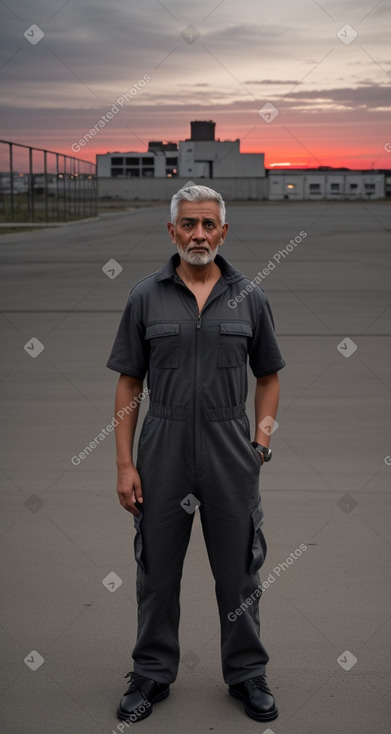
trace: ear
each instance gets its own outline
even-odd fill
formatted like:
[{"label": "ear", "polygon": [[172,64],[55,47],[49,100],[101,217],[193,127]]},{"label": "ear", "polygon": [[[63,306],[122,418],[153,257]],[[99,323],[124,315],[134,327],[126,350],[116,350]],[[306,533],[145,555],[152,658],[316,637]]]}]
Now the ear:
[{"label": "ear", "polygon": [[171,240],[174,244],[176,244],[175,231],[175,225],[170,222],[167,222],[167,228],[169,236]]},{"label": "ear", "polygon": [[220,247],[224,242],[226,238],[229,227],[228,223],[225,223],[222,227],[222,231],[221,238],[219,244]]}]

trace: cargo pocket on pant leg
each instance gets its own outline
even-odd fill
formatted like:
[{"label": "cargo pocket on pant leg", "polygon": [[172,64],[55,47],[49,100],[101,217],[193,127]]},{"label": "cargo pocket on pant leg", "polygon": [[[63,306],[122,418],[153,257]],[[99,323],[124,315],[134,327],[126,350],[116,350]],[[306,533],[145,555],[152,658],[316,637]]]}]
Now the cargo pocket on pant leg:
[{"label": "cargo pocket on pant leg", "polygon": [[253,525],[253,538],[251,552],[251,558],[249,571],[252,573],[256,573],[262,566],[265,560],[267,551],[267,545],[262,529],[264,515],[261,504],[261,499],[256,508],[251,512],[251,516]]},{"label": "cargo pocket on pant leg", "polygon": [[141,529],[141,525],[143,514],[139,508],[139,515],[134,517],[134,526],[136,533],[134,540],[134,553],[135,559],[141,571],[145,572],[145,568],[143,560],[143,542]]}]

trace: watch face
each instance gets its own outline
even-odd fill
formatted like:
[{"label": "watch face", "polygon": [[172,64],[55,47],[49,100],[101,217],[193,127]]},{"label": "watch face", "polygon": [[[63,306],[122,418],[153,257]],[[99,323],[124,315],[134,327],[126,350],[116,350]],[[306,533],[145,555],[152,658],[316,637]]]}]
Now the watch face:
[{"label": "watch face", "polygon": [[270,460],[272,456],[272,450],[269,448],[263,446],[255,442],[252,442],[252,445],[258,453],[262,454],[264,461],[270,461]]}]

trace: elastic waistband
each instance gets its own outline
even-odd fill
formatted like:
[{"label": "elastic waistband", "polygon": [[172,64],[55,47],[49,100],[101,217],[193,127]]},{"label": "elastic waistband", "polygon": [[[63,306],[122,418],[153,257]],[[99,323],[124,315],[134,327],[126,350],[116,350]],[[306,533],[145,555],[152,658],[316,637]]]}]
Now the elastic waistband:
[{"label": "elastic waistband", "polygon": [[[207,421],[224,421],[243,417],[245,414],[245,403],[237,405],[214,408],[204,408],[203,413]],[[185,406],[170,406],[151,402],[149,406],[149,414],[155,417],[176,420],[186,420],[188,416]]]},{"label": "elastic waistband", "polygon": [[176,420],[186,420],[186,412],[184,406],[169,406],[150,402],[149,407],[149,412],[151,416],[162,418],[166,418]]},{"label": "elastic waistband", "polygon": [[245,413],[245,403],[244,403],[233,406],[229,406],[216,408],[205,408],[204,411],[207,419],[211,421],[221,421],[233,419],[242,417]]}]

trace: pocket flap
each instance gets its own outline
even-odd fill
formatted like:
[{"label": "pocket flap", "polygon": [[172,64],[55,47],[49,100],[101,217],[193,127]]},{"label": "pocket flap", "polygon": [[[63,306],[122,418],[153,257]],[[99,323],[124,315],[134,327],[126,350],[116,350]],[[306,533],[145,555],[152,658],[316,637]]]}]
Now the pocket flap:
[{"label": "pocket flap", "polygon": [[250,324],[243,322],[224,322],[220,324],[220,334],[237,335],[242,335],[248,337],[252,337],[252,330]]},{"label": "pocket flap", "polygon": [[179,323],[159,323],[146,327],[145,339],[149,339],[157,337],[167,336],[179,333]]},{"label": "pocket flap", "polygon": [[265,560],[267,551],[267,545],[262,529],[264,515],[261,504],[261,500],[259,500],[258,504],[251,513],[253,528],[253,535],[252,550],[250,568],[250,573],[255,574],[262,566]]},{"label": "pocket flap", "polygon": [[251,513],[255,531],[263,525],[264,517],[263,508],[262,510],[261,499],[256,507]]},{"label": "pocket flap", "polygon": [[133,516],[133,522],[136,533],[134,537],[134,551],[135,559],[138,565],[142,571],[145,571],[145,568],[143,560],[143,539],[141,529],[141,523],[143,516],[143,511],[139,508],[139,516]]}]

